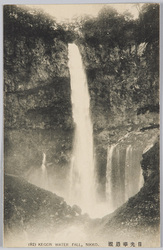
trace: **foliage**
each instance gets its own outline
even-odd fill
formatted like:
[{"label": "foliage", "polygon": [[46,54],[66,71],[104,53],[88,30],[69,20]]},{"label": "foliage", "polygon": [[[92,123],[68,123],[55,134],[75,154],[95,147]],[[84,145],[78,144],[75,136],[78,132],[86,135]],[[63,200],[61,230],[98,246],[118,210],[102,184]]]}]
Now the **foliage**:
[{"label": "foliage", "polygon": [[137,27],[136,32],[137,42],[139,43],[143,42],[147,43],[151,43],[155,42],[159,40],[159,4],[151,4],[147,3],[146,5],[145,3],[139,13],[139,18],[137,22]]},{"label": "foliage", "polygon": [[[82,24],[81,32],[83,36],[80,37],[80,42],[84,47],[82,52],[88,74],[92,76],[91,82],[94,81],[94,86],[95,96],[98,95],[98,86],[97,75],[101,74],[103,78],[107,79],[105,82],[105,89],[109,89],[108,94],[110,97],[110,105],[121,107],[119,113],[124,113],[130,107],[137,108],[147,105],[158,105],[158,101],[159,95],[158,91],[159,87],[159,4],[144,4],[142,8],[139,11],[139,17],[135,19],[127,12],[120,14],[114,9],[109,7],[102,9],[97,18],[87,18]],[[102,105],[106,107],[108,101],[104,99]]]},{"label": "foliage", "polygon": [[158,93],[159,85],[159,4],[144,4],[142,8],[139,8],[139,18],[135,20],[128,11],[120,15],[115,9],[108,7],[103,8],[97,17],[93,17],[87,16],[82,19],[76,18],[70,23],[66,23],[58,24],[54,19],[40,11],[22,8],[14,5],[6,5],[4,8],[4,35],[5,41],[4,45],[5,57],[5,85],[8,91],[13,91],[28,89],[42,85],[46,82],[51,82],[56,77],[69,77],[67,63],[68,59],[67,54],[67,43],[75,41],[79,45],[83,58],[88,78],[89,87],[91,98],[91,107],[94,113],[93,115],[94,123],[101,127],[105,127],[108,122],[108,116],[112,113],[125,118],[124,113],[133,108],[133,112],[145,107],[151,107],[146,111],[150,111],[152,104],[155,108],[159,102],[159,97]]},{"label": "foliage", "polygon": [[85,22],[83,26],[82,31],[84,35],[84,38],[87,43],[92,46],[97,46],[101,45],[105,46],[106,49],[110,49],[116,47],[114,46],[124,47],[126,43],[126,41],[132,41],[133,37],[132,34],[133,22],[129,17],[128,12],[124,15],[120,15],[117,11],[112,8],[108,7],[109,8],[104,8],[99,14],[97,18],[91,18]]},{"label": "foliage", "polygon": [[57,22],[49,16],[43,13],[43,11],[39,10],[34,10],[26,8],[21,8],[15,5],[5,5],[4,8],[4,33],[5,37],[10,37],[12,36],[14,40],[19,36],[25,36],[26,38],[27,39],[31,37],[40,37],[44,39],[45,41],[52,42],[54,38],[58,38],[64,41],[66,36],[66,34],[61,25],[57,24]]}]

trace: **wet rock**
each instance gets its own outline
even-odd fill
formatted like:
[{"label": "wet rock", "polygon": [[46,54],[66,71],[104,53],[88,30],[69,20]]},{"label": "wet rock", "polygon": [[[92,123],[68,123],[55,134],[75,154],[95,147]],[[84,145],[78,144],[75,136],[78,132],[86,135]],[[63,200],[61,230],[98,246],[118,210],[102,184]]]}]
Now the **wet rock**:
[{"label": "wet rock", "polygon": [[72,208],[75,213],[79,215],[81,215],[82,211],[80,207],[76,205],[73,205]]}]

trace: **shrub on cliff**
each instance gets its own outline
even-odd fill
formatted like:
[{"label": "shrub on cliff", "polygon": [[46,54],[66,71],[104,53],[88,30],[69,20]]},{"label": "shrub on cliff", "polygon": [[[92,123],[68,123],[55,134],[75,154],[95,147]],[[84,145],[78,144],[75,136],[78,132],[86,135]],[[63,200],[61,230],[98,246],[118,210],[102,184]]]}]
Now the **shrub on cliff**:
[{"label": "shrub on cliff", "polygon": [[[131,112],[127,109],[131,109],[135,110],[145,106],[158,105],[159,101],[159,20],[159,4],[144,4],[142,8],[139,11],[139,16],[137,19],[133,19],[130,13],[119,14],[117,11],[109,7],[102,9],[97,18],[91,17],[83,22],[81,30],[83,35],[80,39],[80,43],[84,46],[82,52],[86,68],[87,68],[88,76],[91,76],[90,82],[93,86],[93,90],[98,99],[98,86],[103,78],[107,79],[104,82],[109,97],[111,109],[117,114],[121,114],[125,112]],[[107,99],[103,98],[102,106],[105,107],[109,104]],[[119,111],[115,107],[120,107]],[[98,79],[100,74],[100,80]]]},{"label": "shrub on cliff", "polygon": [[45,42],[52,43],[54,38],[57,38],[63,41],[65,41],[66,37],[66,33],[62,27],[62,26],[57,23],[54,19],[46,14],[41,10],[36,10],[30,9],[26,7],[19,7],[15,5],[5,5],[4,8],[4,37],[11,37],[11,36],[16,40],[18,36],[25,36],[27,40],[31,37],[38,37],[42,38]]}]

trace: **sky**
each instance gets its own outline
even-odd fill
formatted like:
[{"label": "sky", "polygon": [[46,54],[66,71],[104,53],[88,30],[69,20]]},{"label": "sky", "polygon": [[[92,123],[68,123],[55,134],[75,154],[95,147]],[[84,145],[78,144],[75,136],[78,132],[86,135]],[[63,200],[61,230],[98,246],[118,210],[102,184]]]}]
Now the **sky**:
[{"label": "sky", "polygon": [[80,16],[89,15],[93,16],[97,16],[99,11],[105,6],[109,6],[108,5],[116,9],[119,13],[123,13],[123,12],[128,10],[136,19],[138,16],[138,11],[135,5],[136,4],[62,4],[64,5],[58,4],[54,4],[56,5],[25,5],[30,7],[32,8],[45,10],[44,11],[47,13],[56,18],[57,21],[60,22],[65,20],[70,21],[74,18]]}]

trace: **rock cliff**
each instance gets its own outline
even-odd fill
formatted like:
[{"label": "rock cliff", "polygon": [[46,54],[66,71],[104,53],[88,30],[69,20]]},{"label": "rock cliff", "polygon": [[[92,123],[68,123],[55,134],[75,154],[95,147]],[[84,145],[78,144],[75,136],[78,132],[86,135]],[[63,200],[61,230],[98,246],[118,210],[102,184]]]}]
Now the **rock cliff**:
[{"label": "rock cliff", "polygon": [[[73,128],[70,83],[68,65],[68,53],[67,46],[74,38],[80,49],[87,76],[91,101],[91,109],[94,131],[95,152],[97,160],[97,169],[101,174],[106,165],[106,153],[107,145],[114,143],[128,132],[146,129],[152,130],[159,127],[158,72],[158,33],[153,31],[157,26],[157,14],[158,6],[153,5],[147,6],[142,14],[147,16],[151,13],[156,16],[151,32],[152,39],[148,40],[142,36],[143,30],[138,35],[133,20],[125,16],[118,16],[114,10],[106,9],[95,19],[86,19],[83,23],[77,24],[81,31],[75,34],[71,26],[67,29],[45,14],[28,9],[24,9],[14,6],[4,6],[4,94],[5,140],[5,169],[7,173],[24,174],[32,165],[36,168],[41,165],[43,151],[47,152],[47,162],[64,169],[70,164],[73,136]],[[114,21],[120,24],[119,39],[115,35],[115,26],[110,24]],[[111,36],[105,36],[105,32],[108,28]],[[129,33],[120,32],[125,26]],[[134,37],[136,33],[140,39]],[[142,24],[138,22],[137,27]],[[100,34],[97,39],[97,32]],[[13,165],[18,166],[13,169]]]},{"label": "rock cliff", "polygon": [[[70,80],[68,65],[68,43],[75,42],[80,49],[87,78],[91,102],[91,114],[93,123],[94,149],[96,162],[97,182],[97,188],[102,200],[105,200],[107,156],[108,145],[118,144],[121,159],[125,160],[124,150],[130,145],[135,148],[135,152],[141,148],[144,152],[141,166],[145,183],[140,192],[133,197],[111,215],[94,221],[89,221],[89,229],[93,230],[95,236],[105,233],[102,237],[108,241],[108,235],[113,236],[113,241],[119,234],[124,241],[126,236],[130,237],[135,233],[136,241],[143,233],[145,241],[149,239],[148,234],[153,233],[153,237],[158,237],[159,215],[159,164],[158,143],[154,146],[159,134],[159,4],[145,4],[138,19],[134,20],[128,13],[121,15],[111,8],[104,8],[96,18],[88,17],[78,23],[72,28],[72,24],[59,24],[51,17],[46,15],[42,12],[11,5],[4,6],[4,141],[4,157],[6,178],[5,203],[5,216],[6,230],[10,231],[14,222],[18,231],[24,230],[24,236],[32,224],[30,220],[43,223],[46,221],[47,228],[52,226],[56,223],[63,224],[70,219],[81,225],[88,222],[88,218],[83,221],[83,217],[75,215],[81,210],[77,207],[75,211],[62,200],[63,199],[51,193],[30,184],[20,177],[30,180],[31,174],[37,175],[41,169],[43,153],[46,153],[46,168],[51,182],[60,188],[67,188],[68,173],[71,164],[74,129],[72,114]],[[141,152],[137,157],[140,162],[142,154]],[[32,210],[31,215],[29,209],[30,203]],[[95,232],[91,227],[96,225]]]}]

